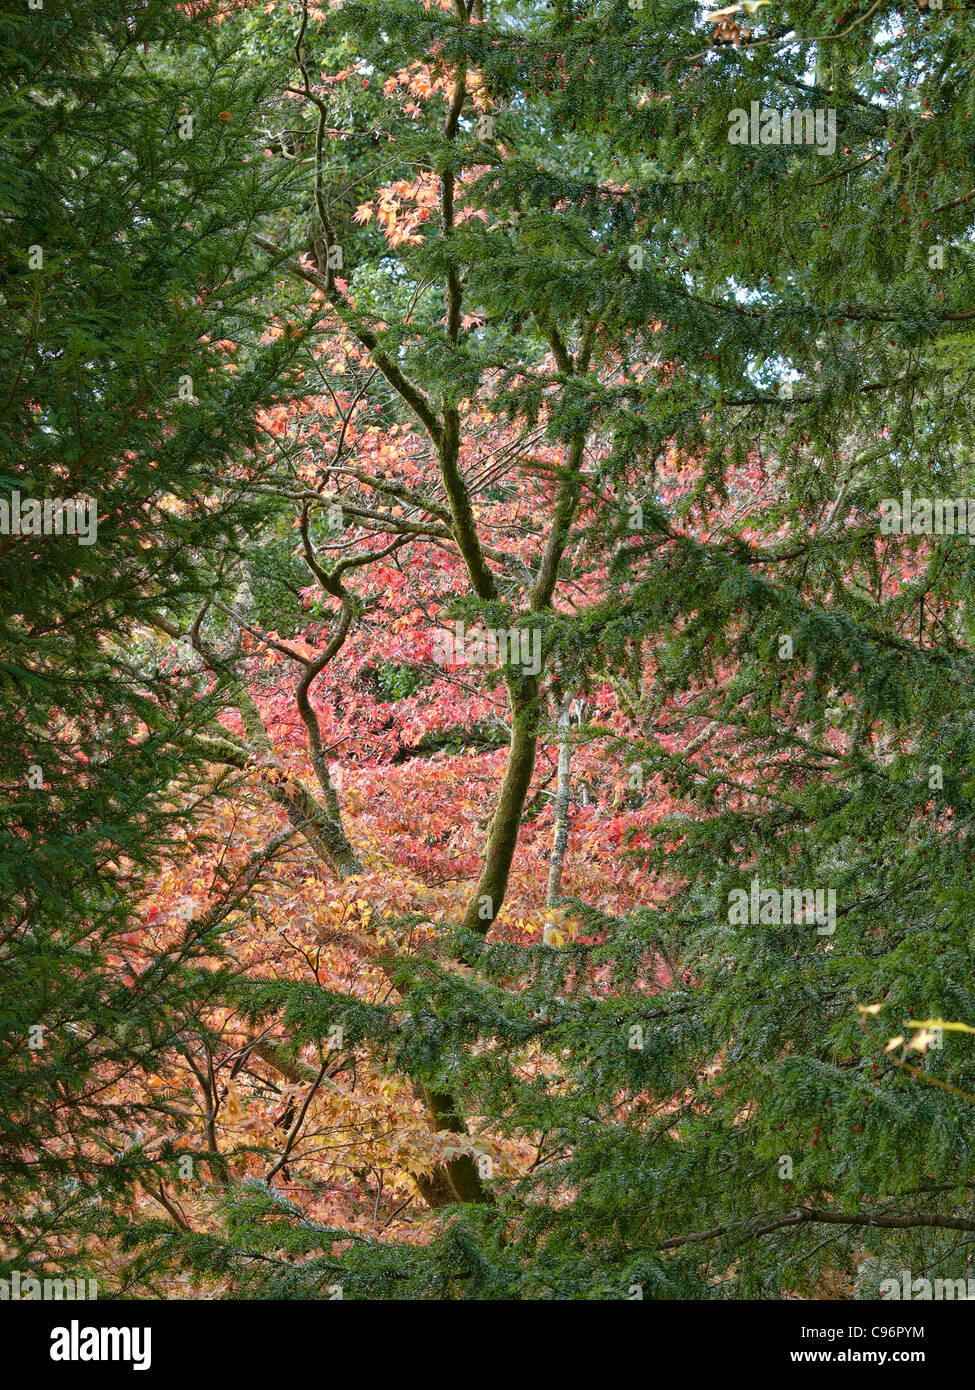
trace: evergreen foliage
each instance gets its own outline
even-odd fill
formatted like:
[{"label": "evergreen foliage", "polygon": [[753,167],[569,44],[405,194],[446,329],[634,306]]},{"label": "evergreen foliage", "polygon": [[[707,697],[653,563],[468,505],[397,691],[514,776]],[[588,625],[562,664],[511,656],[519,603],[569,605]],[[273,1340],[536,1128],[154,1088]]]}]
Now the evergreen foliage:
[{"label": "evergreen foliage", "polygon": [[[109,6],[73,6],[73,63],[44,64],[63,31],[53,8],[10,20],[3,53],[17,80],[6,92],[2,350],[11,370],[6,484],[84,488],[99,496],[99,547],[3,546],[5,686],[16,712],[3,728],[4,1074],[4,1162],[18,1195],[44,1191],[32,1214],[2,1228],[9,1249],[42,1251],[94,1220],[81,1205],[145,1174],[148,1157],[105,1138],[144,1121],[103,1109],[88,1078],[146,1065],[219,998],[258,1032],[280,1029],[293,1061],[341,1026],[345,1049],[416,1085],[434,1113],[539,1149],[527,1172],[458,1172],[423,1244],[367,1238],[313,1218],[278,1189],[214,1160],[209,1191],[220,1219],[198,1230],[118,1216],[137,1290],[173,1268],[231,1281],[239,1297],[550,1299],[771,1299],[828,1288],[868,1298],[903,1270],[967,1277],[975,1228],[975,1036],[950,1029],[909,1054],[912,1022],[974,1023],[971,839],[975,808],[972,604],[975,552],[963,536],[881,534],[882,499],[975,494],[972,376],[975,27],[966,9],[808,2],[751,6],[717,28],[686,0],[458,1],[450,11],[405,0],[355,0],[330,8],[240,8],[217,27],[149,1],[130,31]],[[287,446],[259,477],[255,408],[288,390],[293,343],[344,333],[381,366],[360,378],[373,423],[415,426],[440,464],[442,512],[471,580],[453,615],[505,629],[530,615],[544,631],[545,679],[584,695],[610,684],[629,706],[629,732],[596,716],[584,733],[629,780],[631,808],[657,796],[667,811],[604,876],[644,869],[661,889],[652,905],[616,914],[574,898],[575,938],[522,945],[494,930],[509,876],[498,838],[521,827],[539,734],[552,741],[550,684],[503,672],[512,728],[509,768],[528,772],[493,824],[478,892],[494,898],[482,928],[475,895],[414,954],[384,944],[381,964],[399,995],[366,1003],[347,989],[213,967],[222,914],[132,977],[120,947],[140,885],[188,804],[169,793],[201,759],[195,739],[228,687],[147,682],[115,659],[127,633],[158,608],[183,632],[207,599],[226,605],[252,570],[255,624],[290,637],[301,626],[304,573],[286,543],[300,490]],[[537,429],[564,457],[532,566],[490,568],[476,523],[504,493],[467,495],[458,450],[485,410],[512,426],[527,457]],[[835,146],[730,143],[730,115],[753,108],[834,112]],[[416,186],[434,181],[434,213],[396,245],[356,210],[380,183]],[[792,888],[835,894],[835,914],[788,921],[771,901],[751,920],[729,905]],[[202,339],[244,344],[237,375],[203,366]],[[393,704],[427,687],[391,660],[378,683]],[[569,603],[583,560],[607,577],[598,603]],[[409,108],[403,73],[425,65],[444,88]],[[300,325],[305,337],[261,345],[262,317]],[[198,629],[217,648],[236,618],[212,611]],[[373,618],[381,597],[364,582],[348,613]],[[184,107],[199,112],[199,143],[173,135]],[[356,74],[312,100],[309,74]],[[195,402],[179,404],[176,383],[192,358]],[[347,366],[321,362],[327,388],[345,390]],[[58,1040],[29,1051],[29,1025],[44,1022]],[[386,922],[402,943],[427,916]],[[24,263],[31,243],[51,248],[36,275]],[[349,866],[343,831],[321,858]],[[562,535],[546,589],[547,528]],[[44,792],[23,789],[33,762],[45,769]],[[334,614],[332,570],[314,602]],[[694,460],[692,481],[675,484],[676,459]],[[84,1158],[49,1141],[70,1132]]]},{"label": "evergreen foliage", "polygon": [[[169,654],[140,665],[147,618],[160,602],[204,603],[199,548],[217,543],[235,552],[256,520],[246,496],[256,403],[273,399],[287,367],[288,348],[266,348],[231,375],[209,345],[228,336],[234,316],[253,320],[264,267],[241,256],[247,226],[278,197],[277,181],[250,160],[256,122],[268,106],[269,74],[254,75],[218,36],[169,5],[151,1],[131,15],[121,3],[5,5],[2,14],[0,356],[3,362],[0,491],[6,523],[0,536],[0,685],[5,713],[0,729],[0,912],[2,916],[0,1034],[1,1265],[3,1270],[87,1266],[83,1238],[137,1178],[150,1185],[160,1157],[142,1147],[151,1123],[159,1114],[186,1125],[177,1097],[121,1097],[119,1083],[145,1076],[220,986],[194,962],[215,952],[222,913],[156,953],[140,940],[135,907],[163,852],[172,853],[183,816],[171,793],[188,768],[172,741],[215,719],[217,699]],[[93,499],[86,536],[74,535],[63,516],[53,534],[10,523],[45,502]],[[192,113],[193,138],[180,138],[180,118]]]}]

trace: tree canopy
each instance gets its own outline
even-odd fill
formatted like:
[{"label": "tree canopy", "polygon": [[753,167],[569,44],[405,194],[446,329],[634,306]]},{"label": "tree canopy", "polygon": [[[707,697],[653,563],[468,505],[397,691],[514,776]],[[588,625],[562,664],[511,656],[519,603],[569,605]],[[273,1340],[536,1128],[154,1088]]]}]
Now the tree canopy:
[{"label": "tree canopy", "polygon": [[973,953],[975,422],[968,398],[975,361],[975,23],[964,5],[749,1],[710,11],[682,0],[224,0],[187,4],[46,0],[3,6],[0,489],[0,784],[0,1273],[83,1270],[123,1297],[598,1300],[877,1298],[904,1273],[968,1280],[975,1223],[975,957]]}]

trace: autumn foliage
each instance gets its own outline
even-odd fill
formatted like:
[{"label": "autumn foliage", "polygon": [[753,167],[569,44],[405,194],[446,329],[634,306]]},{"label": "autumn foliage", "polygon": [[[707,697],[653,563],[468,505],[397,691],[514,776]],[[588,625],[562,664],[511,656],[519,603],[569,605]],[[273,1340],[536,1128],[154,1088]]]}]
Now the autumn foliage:
[{"label": "autumn foliage", "polygon": [[[956,495],[968,485],[969,135],[955,107],[972,75],[934,17],[884,8],[850,35],[830,8],[790,10],[787,49],[777,7],[733,6],[706,20],[682,3],[581,5],[400,0],[165,7],[152,0],[127,27],[92,2],[75,9],[101,112],[125,111],[126,158],[88,127],[83,82],[56,66],[41,81],[66,104],[63,132],[44,103],[29,115],[49,165],[42,206],[19,144],[5,340],[26,342],[6,418],[17,486],[96,492],[103,545],[88,554],[4,534],[6,683],[16,710],[5,737],[5,1163],[12,1179],[0,1234],[3,1267],[86,1268],[111,1289],[134,1296],[585,1299],[855,1296],[903,1266],[965,1267],[973,1177],[955,1144],[973,1103],[971,1037],[950,1022],[975,1022],[970,947],[970,555],[954,538],[881,533],[876,505],[905,486]],[[805,81],[841,110],[842,180],[813,151],[729,146],[727,108],[786,97]],[[779,916],[736,925],[728,894],[753,883],[829,887],[840,906],[831,931]],[[24,68],[58,36],[23,20],[7,47]],[[917,247],[951,242],[955,260],[937,287]],[[38,289],[22,261],[39,242],[52,243]],[[101,256],[114,291],[103,306],[93,266]],[[77,216],[63,209],[78,166]]]}]

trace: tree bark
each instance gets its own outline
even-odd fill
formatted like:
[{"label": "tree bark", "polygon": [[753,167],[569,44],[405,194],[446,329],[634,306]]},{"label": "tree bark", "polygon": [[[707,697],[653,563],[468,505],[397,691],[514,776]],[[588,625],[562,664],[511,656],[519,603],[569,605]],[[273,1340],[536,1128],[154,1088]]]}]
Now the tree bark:
[{"label": "tree bark", "polygon": [[567,695],[562,701],[558,718],[559,735],[557,785],[554,806],[553,829],[553,846],[550,863],[545,906],[554,907],[559,899],[564,860],[569,838],[570,768],[571,755],[570,720],[570,700]]}]

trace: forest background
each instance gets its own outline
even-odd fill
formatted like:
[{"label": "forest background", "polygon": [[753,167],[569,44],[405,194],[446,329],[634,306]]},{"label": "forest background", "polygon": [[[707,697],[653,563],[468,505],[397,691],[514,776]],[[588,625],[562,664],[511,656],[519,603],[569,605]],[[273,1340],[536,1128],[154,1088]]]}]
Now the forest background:
[{"label": "forest background", "polygon": [[[954,502],[973,489],[975,38],[971,5],[749,1],[709,13],[684,0],[352,0],[330,5],[3,0],[0,290],[0,680],[6,713],[0,734],[0,1276],[96,1278],[101,1297],[657,1299],[871,1297],[902,1274],[967,1279],[975,1234],[972,824],[975,806],[971,543]],[[54,522],[50,500],[94,499],[98,534],[89,545]],[[783,114],[808,109],[811,140],[783,140]]]}]

